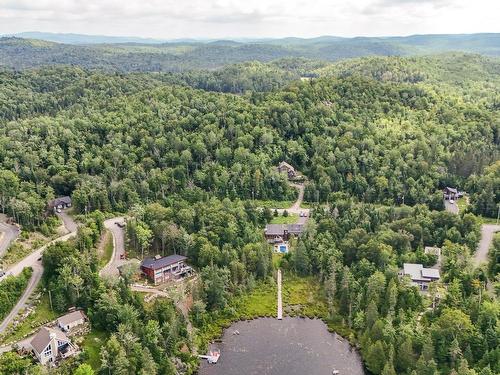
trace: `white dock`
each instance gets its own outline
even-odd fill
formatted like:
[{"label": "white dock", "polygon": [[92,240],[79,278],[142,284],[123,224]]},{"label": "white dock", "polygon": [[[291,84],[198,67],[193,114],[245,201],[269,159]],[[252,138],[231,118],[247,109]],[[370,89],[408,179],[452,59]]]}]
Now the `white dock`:
[{"label": "white dock", "polygon": [[277,288],[278,292],[277,297],[277,318],[278,320],[282,320],[283,316],[282,297],[282,289],[281,291],[282,277],[281,271],[282,270],[278,269],[277,278]]}]

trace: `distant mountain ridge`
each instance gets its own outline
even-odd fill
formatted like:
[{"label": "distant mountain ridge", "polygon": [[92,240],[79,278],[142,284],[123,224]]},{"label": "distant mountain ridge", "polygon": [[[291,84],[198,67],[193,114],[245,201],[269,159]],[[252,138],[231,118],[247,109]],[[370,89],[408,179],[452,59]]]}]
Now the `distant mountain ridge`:
[{"label": "distant mountain ridge", "polygon": [[176,40],[168,41],[114,37],[115,43],[105,43],[107,37],[93,36],[95,43],[82,43],[90,39],[83,39],[77,35],[71,38],[79,41],[72,44],[36,39],[28,39],[16,37],[0,37],[0,66],[19,70],[48,65],[77,65],[85,68],[127,72],[173,72],[204,69],[216,69],[227,65],[249,61],[267,62],[287,58],[305,58],[315,60],[331,61],[368,56],[406,56],[427,55],[446,52],[462,52],[493,56],[500,56],[500,34],[420,35],[400,37],[367,37],[345,38],[325,36],[310,39],[294,38],[271,39],[250,41],[224,40]]}]

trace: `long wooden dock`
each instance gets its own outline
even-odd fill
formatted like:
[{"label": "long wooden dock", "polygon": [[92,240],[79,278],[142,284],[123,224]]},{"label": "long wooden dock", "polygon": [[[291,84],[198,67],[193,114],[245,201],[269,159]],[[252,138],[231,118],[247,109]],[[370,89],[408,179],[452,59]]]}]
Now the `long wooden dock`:
[{"label": "long wooden dock", "polygon": [[278,320],[282,320],[283,316],[282,297],[282,292],[281,288],[282,284],[282,276],[281,271],[282,270],[278,269],[277,278],[277,318]]}]

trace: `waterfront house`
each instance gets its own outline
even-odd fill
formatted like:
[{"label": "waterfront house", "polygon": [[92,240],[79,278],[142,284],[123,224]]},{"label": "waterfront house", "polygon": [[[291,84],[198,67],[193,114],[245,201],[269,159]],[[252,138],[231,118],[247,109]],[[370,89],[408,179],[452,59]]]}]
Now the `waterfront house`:
[{"label": "waterfront house", "polygon": [[142,262],[140,267],[142,272],[145,274],[148,279],[156,285],[166,282],[172,279],[178,279],[193,274],[193,269],[186,264],[187,257],[180,255],[172,255],[164,257],[158,255],[153,258],[147,258]]}]

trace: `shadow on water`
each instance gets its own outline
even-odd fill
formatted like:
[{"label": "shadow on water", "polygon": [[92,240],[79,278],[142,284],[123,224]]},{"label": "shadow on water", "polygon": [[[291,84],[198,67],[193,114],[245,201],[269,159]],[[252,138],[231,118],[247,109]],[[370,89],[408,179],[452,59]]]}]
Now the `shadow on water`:
[{"label": "shadow on water", "polygon": [[221,356],[217,364],[212,365],[202,360],[199,373],[201,375],[331,375],[333,370],[338,370],[340,375],[364,375],[363,365],[358,352],[351,347],[348,341],[335,334],[328,332],[326,325],[320,320],[287,317],[280,321],[272,318],[262,318],[249,321],[237,322],[223,332],[222,342],[215,345],[221,350]]}]

